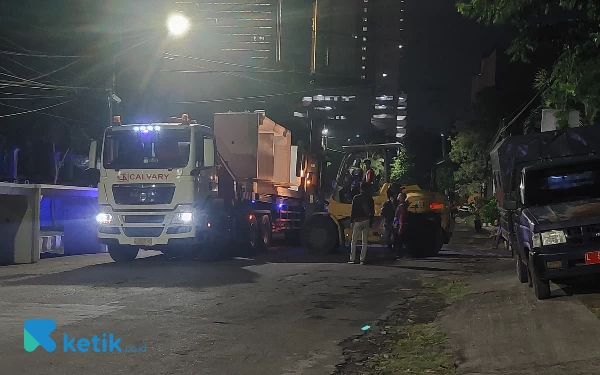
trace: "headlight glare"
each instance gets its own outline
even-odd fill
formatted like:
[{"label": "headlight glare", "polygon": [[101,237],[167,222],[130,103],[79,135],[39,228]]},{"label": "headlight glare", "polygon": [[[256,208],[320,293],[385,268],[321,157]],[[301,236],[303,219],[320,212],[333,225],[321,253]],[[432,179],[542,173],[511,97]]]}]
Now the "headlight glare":
[{"label": "headlight glare", "polygon": [[106,225],[111,223],[113,218],[112,215],[105,213],[100,213],[96,216],[96,220],[98,224],[102,224]]},{"label": "headlight glare", "polygon": [[553,231],[542,232],[541,234],[542,244],[545,245],[554,245],[559,244],[566,243],[566,236],[564,232],[559,230],[551,230]]},{"label": "headlight glare", "polygon": [[193,213],[189,212],[183,212],[179,213],[176,213],[173,218],[172,222],[175,223],[188,223],[192,222],[193,218]]}]

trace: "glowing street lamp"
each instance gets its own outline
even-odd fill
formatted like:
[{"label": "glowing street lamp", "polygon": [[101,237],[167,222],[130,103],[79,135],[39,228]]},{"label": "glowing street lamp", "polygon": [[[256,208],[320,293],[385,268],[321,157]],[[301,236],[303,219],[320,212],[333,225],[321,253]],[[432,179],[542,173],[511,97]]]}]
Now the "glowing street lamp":
[{"label": "glowing street lamp", "polygon": [[180,37],[187,33],[190,27],[190,21],[187,17],[182,14],[176,13],[168,17],[167,22],[167,27],[171,35],[175,37]]}]

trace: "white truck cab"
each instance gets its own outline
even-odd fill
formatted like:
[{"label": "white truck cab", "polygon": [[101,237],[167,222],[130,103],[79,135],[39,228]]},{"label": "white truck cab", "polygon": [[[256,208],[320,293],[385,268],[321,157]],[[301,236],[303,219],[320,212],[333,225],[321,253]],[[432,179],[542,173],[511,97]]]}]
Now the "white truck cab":
[{"label": "white truck cab", "polygon": [[205,204],[218,193],[218,183],[216,169],[216,145],[213,131],[209,127],[192,123],[185,114],[176,122],[126,125],[117,124],[105,130],[98,165],[97,144],[93,142],[90,151],[90,167],[98,170],[98,191],[100,211],[97,216],[99,240],[108,246],[110,255],[116,261],[134,260],[139,249],[181,249],[198,243],[203,237],[202,231],[211,227],[210,219],[202,214]]}]

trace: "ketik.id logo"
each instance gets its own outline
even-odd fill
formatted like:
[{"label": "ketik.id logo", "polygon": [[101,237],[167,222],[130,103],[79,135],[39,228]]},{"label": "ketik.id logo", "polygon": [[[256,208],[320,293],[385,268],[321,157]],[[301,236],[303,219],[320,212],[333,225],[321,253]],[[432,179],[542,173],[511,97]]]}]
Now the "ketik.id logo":
[{"label": "ketik.id logo", "polygon": [[[70,337],[67,333],[63,333],[63,352],[68,352],[75,353],[80,352],[85,353],[89,352],[104,353],[122,352],[120,345],[122,340],[113,334],[102,333],[101,335],[94,335],[90,338],[80,338]],[[52,332],[56,329],[56,322],[53,320],[28,320],[24,322],[24,349],[28,352],[34,352],[40,345],[48,352],[54,352],[58,346],[50,336]],[[146,352],[146,345],[141,346],[125,346],[125,352]]]},{"label": "ketik.id logo", "polygon": [[50,336],[50,335],[56,328],[56,322],[53,320],[28,320],[24,322],[24,349],[28,352],[34,352],[40,345],[48,352],[52,352],[56,350],[56,344]]}]

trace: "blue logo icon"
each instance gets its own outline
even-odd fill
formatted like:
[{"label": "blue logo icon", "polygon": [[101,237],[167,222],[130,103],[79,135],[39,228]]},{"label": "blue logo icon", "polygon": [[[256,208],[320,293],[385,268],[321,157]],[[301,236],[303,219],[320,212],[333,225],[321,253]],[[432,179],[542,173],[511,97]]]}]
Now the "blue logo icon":
[{"label": "blue logo icon", "polygon": [[50,335],[56,328],[56,322],[53,320],[28,320],[24,322],[24,349],[28,352],[34,352],[40,345],[48,352],[52,352],[56,350],[56,344],[50,336]]}]

